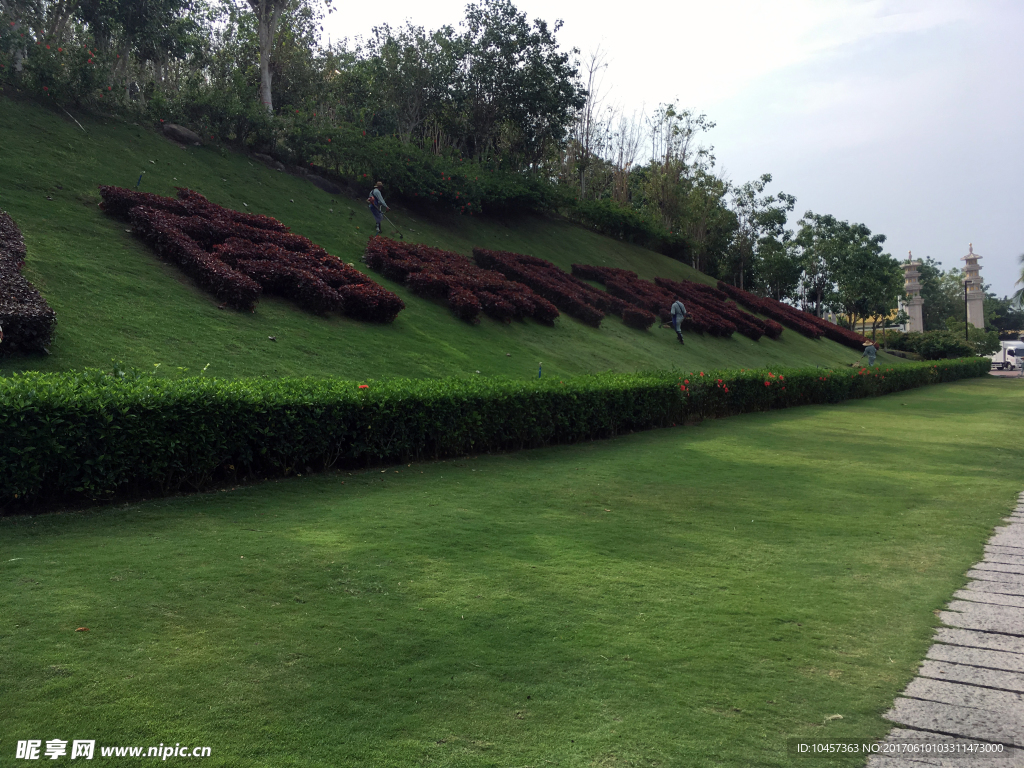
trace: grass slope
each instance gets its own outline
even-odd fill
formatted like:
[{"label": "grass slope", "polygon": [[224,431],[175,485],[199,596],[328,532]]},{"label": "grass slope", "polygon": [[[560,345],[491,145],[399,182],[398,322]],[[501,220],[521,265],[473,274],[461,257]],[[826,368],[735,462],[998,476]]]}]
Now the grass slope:
[{"label": "grass slope", "polygon": [[[933,387],[867,401],[752,415],[569,447],[270,483],[218,493],[67,514],[0,519],[0,658],[0,728],[5,752],[20,738],[94,738],[104,745],[175,743],[212,747],[204,765],[291,766],[596,766],[780,766],[806,763],[785,753],[789,736],[879,738],[890,726],[880,716],[912,676],[929,643],[935,619],[1020,489],[1019,382],[989,378]],[[856,758],[813,761],[815,766],[864,764]]]},{"label": "grass slope", "polygon": [[[470,374],[534,377],[541,360],[548,375],[677,367],[684,369],[794,365],[831,365],[852,362],[859,354],[826,340],[811,341],[787,329],[781,340],[753,342],[737,333],[730,341],[690,335],[681,348],[671,332],[656,328],[639,333],[611,317],[596,331],[566,316],[553,329],[531,322],[502,325],[486,318],[476,327],[457,320],[445,309],[377,276],[378,281],[401,295],[408,306],[392,326],[381,327],[340,318],[313,317],[280,300],[262,299],[254,315],[221,310],[174,267],[161,262],[119,222],[99,212],[97,184],[133,187],[143,170],[142,190],[171,196],[174,185],[191,187],[227,207],[272,215],[358,268],[373,221],[361,200],[328,195],[301,178],[275,172],[236,153],[207,147],[183,149],[145,128],[121,121],[77,115],[86,132],[62,115],[42,107],[0,96],[0,203],[23,229],[29,251],[26,274],[57,311],[58,327],[50,358],[0,358],[0,372],[30,369],[55,370],[108,366],[113,358],[146,369],[159,362],[165,371],[183,367],[195,372],[209,364],[209,376],[332,374],[357,379],[394,375],[421,377]],[[544,257],[567,269],[575,261],[630,268],[645,277],[708,279],[681,263],[567,223],[534,217],[512,221],[450,216],[432,219],[397,209],[392,217],[406,227],[407,238],[468,254],[473,246],[508,249]]]}]

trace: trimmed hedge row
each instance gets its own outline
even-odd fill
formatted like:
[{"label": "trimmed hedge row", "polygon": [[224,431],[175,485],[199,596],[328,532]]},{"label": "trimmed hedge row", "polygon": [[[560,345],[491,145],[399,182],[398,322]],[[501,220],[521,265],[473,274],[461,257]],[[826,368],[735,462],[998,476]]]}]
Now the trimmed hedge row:
[{"label": "trimmed hedge row", "polygon": [[808,337],[816,339],[823,335],[831,340],[854,349],[860,349],[868,339],[864,336],[830,322],[810,313],[771,298],[758,296],[720,281],[717,288],[750,310],[770,317]]},{"label": "trimmed hedge row", "polygon": [[199,285],[233,307],[252,310],[262,292],[279,295],[314,313],[341,312],[355,319],[390,324],[405,305],[399,297],[306,238],[289,232],[287,227],[272,217],[243,213],[220,207],[194,191],[178,188],[179,200],[113,187],[100,187],[106,212],[130,219],[136,232],[153,246],[160,256],[179,265]]},{"label": "trimmed hedge row", "polygon": [[424,297],[446,301],[453,314],[467,322],[477,323],[481,312],[502,322],[532,317],[550,326],[560,313],[555,305],[535,293],[526,285],[509,279],[500,272],[483,268],[459,254],[423,245],[401,242],[377,236],[369,240],[363,260],[373,269],[388,278],[407,285],[415,293]]},{"label": "trimmed hedge row", "polygon": [[3,338],[0,342],[0,354],[36,352],[44,351],[51,339],[56,318],[54,311],[36,289],[21,273],[26,254],[25,244],[20,230],[8,214],[0,210],[0,326],[3,332]]},{"label": "trimmed hedge row", "polygon": [[886,394],[919,386],[987,374],[990,362],[983,357],[932,364],[918,363],[856,371],[811,369],[595,375],[563,380],[395,380],[367,385],[333,379],[225,380],[198,378],[171,380],[119,370],[112,374],[94,371],[59,374],[26,373],[0,379],[0,508],[10,511],[34,502],[107,499],[119,493],[165,493],[206,488],[215,482],[322,470],[336,464],[399,461],[530,447],[607,437],[633,430],[681,424],[687,420]]},{"label": "trimmed hedge row", "polygon": [[811,322],[809,314],[778,301],[756,295],[719,280],[717,288],[751,311],[764,315],[812,339],[819,339],[823,334],[822,330],[815,324]]},{"label": "trimmed hedge row", "polygon": [[626,323],[630,324],[623,314],[629,309],[631,319],[636,313],[627,302],[594,288],[578,278],[565,272],[552,263],[536,257],[516,253],[473,248],[474,261],[481,267],[497,271],[509,278],[528,286],[539,295],[551,302],[561,311],[593,327],[598,327],[607,312],[621,315]]}]

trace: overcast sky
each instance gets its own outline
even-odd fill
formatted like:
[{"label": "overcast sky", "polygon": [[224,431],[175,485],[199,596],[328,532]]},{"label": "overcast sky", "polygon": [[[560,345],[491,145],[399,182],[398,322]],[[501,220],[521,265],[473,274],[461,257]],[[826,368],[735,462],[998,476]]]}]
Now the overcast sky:
[{"label": "overcast sky", "polygon": [[[1020,271],[1018,257],[1024,250],[1024,3],[1019,0],[719,0],[660,2],[583,2],[579,0],[514,0],[529,17],[565,21],[557,39],[565,48],[578,47],[583,57],[600,46],[609,58],[603,85],[609,100],[630,109],[670,102],[708,115],[718,125],[707,137],[726,176],[737,184],[771,172],[772,189],[797,196],[796,215],[811,210],[866,224],[873,232],[886,234],[888,252],[899,258],[932,256],[946,267],[961,266],[970,241],[981,256],[982,276],[999,296],[1012,293]],[[462,20],[466,3],[460,0],[391,0],[385,3],[345,4],[328,17],[326,28],[333,38],[363,36],[382,21],[396,26],[407,19],[430,29]]]}]

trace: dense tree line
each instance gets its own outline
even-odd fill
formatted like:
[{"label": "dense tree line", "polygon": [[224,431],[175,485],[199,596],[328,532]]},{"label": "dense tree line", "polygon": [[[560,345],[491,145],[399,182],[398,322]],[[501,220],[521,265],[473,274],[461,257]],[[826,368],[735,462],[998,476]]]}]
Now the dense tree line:
[{"label": "dense tree line", "polygon": [[811,212],[791,223],[796,197],[772,190],[770,173],[747,183],[732,183],[717,170],[714,150],[701,139],[714,125],[708,117],[666,102],[645,115],[608,107],[600,86],[605,63],[599,52],[581,61],[578,51],[561,49],[556,38],[562,24],[529,19],[509,0],[480,0],[467,6],[462,22],[431,31],[412,24],[376,27],[366,39],[324,41],[323,23],[332,6],[319,0],[0,0],[0,80],[69,108],[73,106],[179,121],[212,139],[271,154],[286,163],[317,166],[359,185],[372,176],[387,176],[391,191],[410,202],[464,215],[495,209],[557,211],[609,234],[650,246],[737,286],[823,314],[839,310],[852,321],[894,310],[903,286],[898,263],[882,250],[885,239],[862,225]]}]

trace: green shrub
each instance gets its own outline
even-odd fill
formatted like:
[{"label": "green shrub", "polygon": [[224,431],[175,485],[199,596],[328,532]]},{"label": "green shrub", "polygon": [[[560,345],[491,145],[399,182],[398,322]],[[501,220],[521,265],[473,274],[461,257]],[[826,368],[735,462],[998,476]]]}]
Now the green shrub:
[{"label": "green shrub", "polygon": [[612,374],[524,382],[486,379],[392,380],[365,385],[336,379],[228,380],[193,378],[170,380],[119,369],[58,374],[26,373],[0,379],[0,467],[0,509],[14,509],[34,502],[107,499],[117,494],[162,493],[207,488],[212,482],[302,473],[344,464],[398,461],[523,448],[608,437],[632,430],[681,424],[687,420],[879,395],[929,384],[987,374],[988,359],[976,358],[932,364],[918,363],[866,369],[670,373]]},{"label": "green shrub", "polygon": [[968,342],[961,336],[948,331],[934,331],[907,333],[903,333],[896,331],[886,331],[879,340],[888,348],[910,352],[920,355],[924,360],[939,360],[971,356],[976,354],[976,345]]},{"label": "green shrub", "polygon": [[689,246],[687,240],[681,235],[669,233],[664,227],[634,209],[624,207],[608,199],[586,201],[577,201],[568,208],[569,217],[603,234],[646,247],[676,259],[683,260],[687,258]]}]

